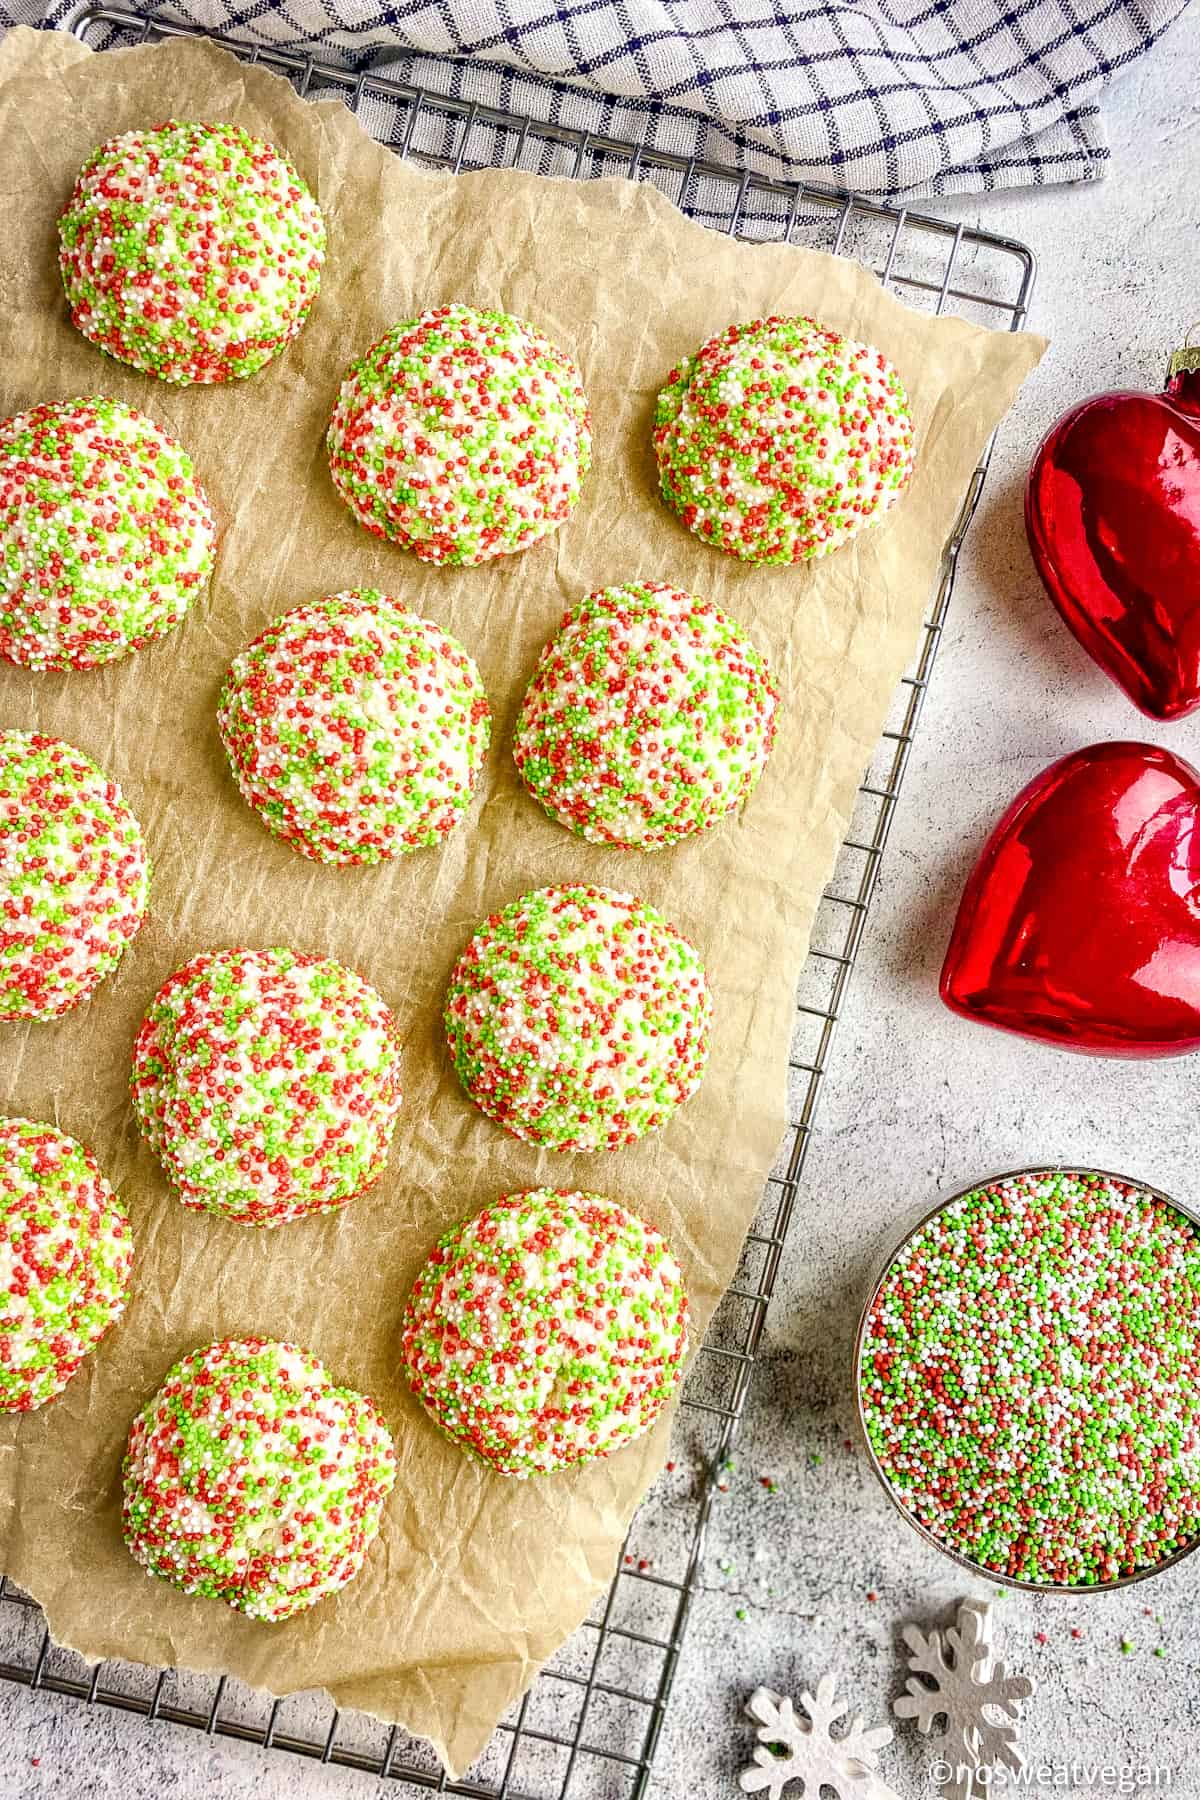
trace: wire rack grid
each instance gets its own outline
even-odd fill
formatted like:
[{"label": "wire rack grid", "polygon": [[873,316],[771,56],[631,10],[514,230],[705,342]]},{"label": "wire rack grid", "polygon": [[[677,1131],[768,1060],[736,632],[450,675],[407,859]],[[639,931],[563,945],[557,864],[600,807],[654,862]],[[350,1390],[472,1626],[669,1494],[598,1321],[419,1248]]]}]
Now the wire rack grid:
[{"label": "wire rack grid", "polygon": [[[500,1725],[482,1758],[461,1780],[450,1781],[426,1746],[397,1728],[337,1710],[323,1694],[273,1700],[233,1680],[112,1662],[93,1668],[53,1644],[36,1604],[0,1575],[0,1679],[127,1712],[476,1800],[644,1800],[702,1564],[708,1523],[734,1446],[803,1170],[833,1032],[859,947],[952,590],[958,555],[985,481],[990,446],[971,482],[945,554],[916,663],[902,684],[877,753],[860,790],[850,831],[818,913],[810,953],[800,979],[791,1057],[788,1131],[734,1278],[689,1374],[674,1429],[675,1467],[690,1473],[666,1477],[642,1507],[609,1588],[586,1621]],[[539,121],[270,45],[217,38],[237,55],[287,76],[301,95],[338,94],[372,133],[402,156],[456,172],[480,166],[506,166],[584,179],[613,174],[654,182],[685,212],[742,239],[800,242],[857,258],[912,304],[934,313],[952,311],[999,329],[1021,329],[1035,283],[1035,259],[1021,243],[907,209],[701,162],[662,149],[595,136],[563,120]],[[79,13],[70,29],[94,49],[201,34],[163,16],[98,5]],[[632,1554],[634,1541],[654,1543],[654,1560]]]}]

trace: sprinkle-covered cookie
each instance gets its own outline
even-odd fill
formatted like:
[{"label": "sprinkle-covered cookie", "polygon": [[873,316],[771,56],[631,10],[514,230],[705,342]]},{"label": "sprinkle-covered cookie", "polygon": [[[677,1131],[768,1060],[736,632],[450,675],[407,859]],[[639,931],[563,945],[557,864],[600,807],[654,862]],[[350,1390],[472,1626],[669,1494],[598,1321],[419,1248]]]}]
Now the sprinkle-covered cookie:
[{"label": "sprinkle-covered cookie", "polygon": [[131,1088],[136,1117],[187,1207],[269,1227],[340,1207],[372,1185],[383,1172],[400,1104],[398,1031],[391,1011],[374,988],[336,961],[277,948],[265,951],[232,950],[199,955],[168,979],[151,1006],[135,1041]]},{"label": "sprinkle-covered cookie", "polygon": [[234,661],[221,694],[218,723],[239,789],[273,832],[305,855],[331,864],[366,864],[440,842],[467,812],[490,739],[490,712],[477,668],[463,646],[438,626],[377,591],[363,590],[324,598],[279,617]]},{"label": "sprinkle-covered cookie", "polygon": [[448,987],[443,1011],[449,1049],[462,1086],[484,1113],[519,1138],[560,1150],[615,1149],[661,1127],[699,1085],[707,1062],[712,1003],[703,967],[695,948],[655,910],[633,896],[585,887],[551,887],[526,894],[487,920],[459,958]]},{"label": "sprinkle-covered cookie", "polygon": [[660,1232],[612,1201],[595,1194],[544,1189],[507,1195],[440,1239],[417,1279],[405,1311],[403,1361],[412,1389],[445,1434],[502,1474],[523,1477],[576,1465],[607,1454],[646,1432],[678,1385],[687,1345],[687,1301],[679,1268]]},{"label": "sprinkle-covered cookie", "polygon": [[361,1569],[395,1479],[394,1447],[388,1429],[370,1398],[335,1384],[319,1359],[291,1344],[254,1338],[220,1341],[191,1352],[170,1370],[162,1387],[133,1422],[124,1461],[123,1531],[130,1554],[150,1572],[189,1593],[215,1598],[259,1621],[285,1620],[345,1586]]},{"label": "sprinkle-covered cookie", "polygon": [[60,267],[73,322],[86,338],[117,359],[174,384],[215,383],[251,375],[278,354],[300,329],[318,290],[326,243],[324,222],[316,200],[289,161],[269,144],[234,125],[171,121],[152,129],[131,131],[102,144],[83,166],[59,223]]},{"label": "sprinkle-covered cookie", "polygon": [[87,669],[122,657],[177,626],[206,585],[213,566],[214,523],[188,454],[150,419],[115,400],[89,398],[47,404],[0,422],[0,655],[33,671]]},{"label": "sprinkle-covered cookie", "polygon": [[86,1148],[50,1125],[19,1118],[0,1118],[0,1413],[30,1411],[57,1397],[124,1309],[134,1250],[127,1213]]},{"label": "sprinkle-covered cookie", "polygon": [[750,797],[773,745],[778,694],[764,660],[739,626],[717,606],[661,583],[636,582],[595,592],[566,614],[559,633],[545,646],[523,704],[514,741],[514,759],[525,783],[551,816],[586,839],[628,848],[656,849],[710,828]]},{"label": "sprinkle-covered cookie", "polygon": [[1154,1567],[1200,1534],[1200,1237],[1192,1223],[1165,1200],[1117,1178],[1094,1173],[1048,1171],[1006,1177],[946,1204],[905,1243],[881,1281],[865,1320],[860,1369],[861,1398],[870,1443],[897,1500],[946,1548],[986,1569],[1033,1584],[1093,1586]]},{"label": "sprinkle-covered cookie", "polygon": [[40,734],[0,732],[0,1020],[55,1018],[81,1002],[117,965],[126,946],[140,928],[146,909],[151,871],[142,834],[119,789],[85,754],[60,740]]},{"label": "sprinkle-covered cookie", "polygon": [[913,430],[906,396],[896,370],[880,352],[802,318],[773,317],[728,327],[672,371],[658,399],[654,435],[663,497],[693,533],[727,553],[755,563],[790,563],[826,554],[883,514],[907,485],[913,467]]},{"label": "sprinkle-covered cookie", "polygon": [[327,439],[332,481],[360,524],[432,563],[473,564],[524,549],[561,525],[576,502],[591,459],[590,419],[579,372],[567,354],[531,326],[506,314],[454,304],[431,310],[390,330],[349,370],[334,408]]}]

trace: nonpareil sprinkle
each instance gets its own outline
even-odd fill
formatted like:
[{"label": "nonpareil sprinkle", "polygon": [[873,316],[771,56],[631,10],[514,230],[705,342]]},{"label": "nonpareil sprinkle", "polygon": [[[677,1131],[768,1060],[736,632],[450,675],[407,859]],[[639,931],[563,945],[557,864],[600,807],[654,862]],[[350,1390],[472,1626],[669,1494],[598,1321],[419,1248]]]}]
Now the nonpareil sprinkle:
[{"label": "nonpareil sprinkle", "polygon": [[885,1477],[902,1505],[946,1547],[981,1566],[1036,1584],[1094,1586],[1153,1567],[1191,1542],[1200,1529],[1200,1236],[1171,1204],[1126,1182],[1093,1173],[1049,1172],[1007,1178],[951,1201],[909,1239],[886,1272],[868,1310],[859,1373],[869,1437]]}]

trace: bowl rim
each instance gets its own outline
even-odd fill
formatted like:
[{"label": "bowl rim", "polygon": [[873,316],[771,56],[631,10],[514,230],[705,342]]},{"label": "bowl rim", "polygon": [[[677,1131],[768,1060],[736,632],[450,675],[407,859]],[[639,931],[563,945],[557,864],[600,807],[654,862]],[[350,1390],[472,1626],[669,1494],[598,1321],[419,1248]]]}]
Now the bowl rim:
[{"label": "bowl rim", "polygon": [[1193,1226],[1200,1240],[1200,1213],[1153,1184],[1110,1170],[1068,1160],[1029,1164],[986,1175],[938,1199],[892,1240],[882,1259],[876,1257],[855,1335],[853,1365],[856,1415],[860,1439],[865,1446],[871,1470],[897,1512],[926,1543],[970,1574],[1008,1589],[1035,1594],[1082,1596],[1115,1592],[1167,1572],[1200,1549],[1200,1531],[1172,1555],[1141,1570],[1102,1582],[1086,1583],[1035,1582],[1007,1574],[977,1562],[946,1544],[915,1516],[900,1499],[878,1457],[868,1431],[863,1401],[862,1356],[870,1313],[888,1271],[906,1246],[940,1213],[968,1195],[1003,1182],[1038,1175],[1095,1175],[1144,1193],[1170,1206]]}]

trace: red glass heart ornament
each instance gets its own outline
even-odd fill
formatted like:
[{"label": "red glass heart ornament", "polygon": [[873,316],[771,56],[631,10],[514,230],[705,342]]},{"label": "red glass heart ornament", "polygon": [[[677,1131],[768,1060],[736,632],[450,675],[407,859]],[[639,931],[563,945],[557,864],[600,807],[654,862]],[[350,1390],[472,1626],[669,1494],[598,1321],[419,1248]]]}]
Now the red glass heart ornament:
[{"label": "red glass heart ornament", "polygon": [[1200,1047],[1200,773],[1167,750],[1133,741],[1084,748],[1053,763],[1018,795],[990,836],[963,892],[939,986],[943,1002],[962,1016],[1084,1052],[1131,1057],[1164,1056]]},{"label": "red glass heart ornament", "polygon": [[1118,391],[1091,397],[1063,416],[1045,437],[1035,457],[1026,488],[1026,526],[1035,564],[1060,614],[1081,644],[1144,712],[1157,719],[1176,719],[1200,706],[1200,348],[1184,348],[1171,358],[1167,388],[1160,394]]}]

